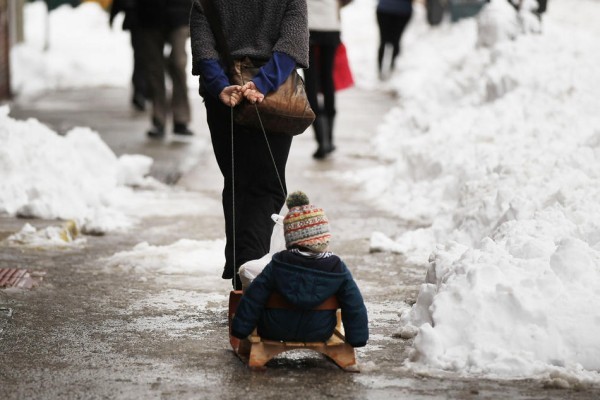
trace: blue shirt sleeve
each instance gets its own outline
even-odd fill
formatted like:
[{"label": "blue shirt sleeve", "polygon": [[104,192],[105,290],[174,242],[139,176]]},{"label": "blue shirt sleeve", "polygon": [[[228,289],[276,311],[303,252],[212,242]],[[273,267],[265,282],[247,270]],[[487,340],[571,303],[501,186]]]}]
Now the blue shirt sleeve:
[{"label": "blue shirt sleeve", "polygon": [[218,60],[212,59],[204,59],[199,61],[198,65],[205,88],[210,95],[216,98],[218,98],[223,89],[230,84],[229,80]]},{"label": "blue shirt sleeve", "polygon": [[[296,62],[291,57],[284,53],[280,52],[274,52],[270,60],[260,68],[256,76],[252,79],[259,91],[265,95],[277,89],[289,76],[296,67]],[[229,80],[224,70],[217,59],[202,59],[198,64],[204,85],[208,93],[216,99],[225,87],[230,85]]]},{"label": "blue shirt sleeve", "polygon": [[269,62],[261,67],[258,73],[252,80],[255,84],[258,90],[265,95],[277,89],[289,76],[296,67],[296,62],[287,54],[280,52],[274,52]]}]

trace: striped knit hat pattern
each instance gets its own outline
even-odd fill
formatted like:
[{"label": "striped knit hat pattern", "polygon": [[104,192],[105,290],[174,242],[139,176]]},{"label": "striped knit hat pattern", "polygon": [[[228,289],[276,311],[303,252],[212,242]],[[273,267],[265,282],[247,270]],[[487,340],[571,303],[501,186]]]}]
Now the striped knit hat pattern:
[{"label": "striped knit hat pattern", "polygon": [[309,200],[306,194],[300,191],[289,194],[286,204],[290,210],[284,219],[284,235],[286,243],[286,248],[298,247],[302,247],[314,252],[318,253],[326,251],[328,247],[331,235],[329,231],[329,223],[323,209],[310,204]]}]

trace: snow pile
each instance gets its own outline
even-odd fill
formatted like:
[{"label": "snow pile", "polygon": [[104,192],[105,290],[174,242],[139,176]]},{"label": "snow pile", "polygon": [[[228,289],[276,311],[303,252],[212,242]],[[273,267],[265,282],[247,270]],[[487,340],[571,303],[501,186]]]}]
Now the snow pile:
[{"label": "snow pile", "polygon": [[168,246],[154,246],[144,242],[138,244],[130,251],[118,252],[106,260],[106,266],[110,268],[118,267],[127,270],[133,270],[137,272],[154,272],[169,275],[207,275],[211,277],[215,275],[215,268],[222,266],[225,262],[222,250],[225,245],[224,240],[200,241],[182,239]]},{"label": "snow pile", "polygon": [[36,217],[46,219],[72,219],[77,221],[85,232],[101,233],[129,226],[133,221],[116,208],[119,204],[126,203],[133,195],[132,189],[124,185],[154,185],[154,179],[146,177],[153,160],[144,156],[124,156],[118,158],[96,133],[87,128],[75,128],[64,136],[60,136],[36,120],[19,121],[10,117],[8,107],[1,107],[0,112],[0,204],[0,212],[26,217]]},{"label": "snow pile", "polygon": [[9,244],[42,248],[55,247],[64,247],[84,245],[87,239],[79,237],[79,228],[75,221],[69,221],[60,227],[52,226],[38,230],[27,222],[19,232],[9,236],[6,240]]},{"label": "snow pile", "polygon": [[[600,319],[596,310],[600,308],[600,115],[597,111],[600,82],[598,29],[591,16],[599,11],[600,4],[583,0],[568,5],[562,2],[552,3],[541,34],[526,33],[532,30],[510,10],[504,1],[494,0],[478,21],[470,20],[428,31],[422,21],[413,21],[411,28],[424,33],[406,44],[394,83],[401,97],[398,104],[380,128],[375,145],[381,158],[391,164],[370,172],[371,178],[364,183],[373,201],[420,228],[387,243],[390,250],[402,252],[425,266],[432,251],[427,279],[412,310],[402,316],[401,334],[406,338],[418,333],[414,343],[414,368],[431,367],[492,376],[521,377],[561,371],[592,379],[600,379],[595,371],[600,370]],[[493,40],[480,40],[476,33],[491,32],[485,27],[492,22],[514,35],[496,35]],[[378,233],[373,240],[379,249],[386,243]]]}]

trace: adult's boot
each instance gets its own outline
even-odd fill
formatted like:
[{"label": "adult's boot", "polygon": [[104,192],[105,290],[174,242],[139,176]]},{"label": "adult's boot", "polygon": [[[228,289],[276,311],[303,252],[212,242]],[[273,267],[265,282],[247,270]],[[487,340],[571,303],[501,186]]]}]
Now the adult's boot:
[{"label": "adult's boot", "polygon": [[328,139],[327,122],[325,117],[321,115],[318,115],[313,123],[313,127],[315,134],[315,138],[317,142],[318,146],[317,151],[313,154],[313,158],[318,159],[322,159],[326,157],[329,152],[328,149]]},{"label": "adult's boot", "polygon": [[336,148],[334,144],[333,132],[334,128],[335,115],[328,116],[328,122],[326,128],[327,128],[326,133],[327,131],[326,149],[327,153],[329,153],[333,152]]}]

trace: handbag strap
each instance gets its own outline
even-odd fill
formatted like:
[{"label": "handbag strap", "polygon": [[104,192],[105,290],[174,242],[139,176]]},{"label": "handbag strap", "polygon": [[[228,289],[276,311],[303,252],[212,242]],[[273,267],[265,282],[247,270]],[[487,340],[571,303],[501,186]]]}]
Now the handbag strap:
[{"label": "handbag strap", "polygon": [[203,10],[214,36],[219,53],[228,70],[232,70],[234,63],[223,29],[221,21],[212,0],[199,0]]}]

